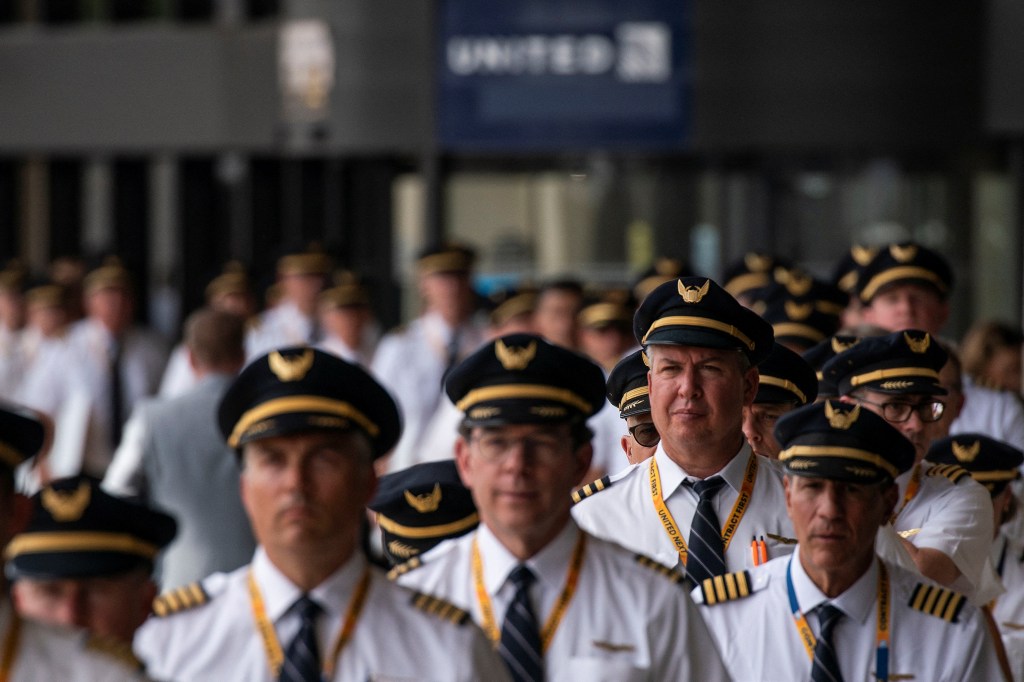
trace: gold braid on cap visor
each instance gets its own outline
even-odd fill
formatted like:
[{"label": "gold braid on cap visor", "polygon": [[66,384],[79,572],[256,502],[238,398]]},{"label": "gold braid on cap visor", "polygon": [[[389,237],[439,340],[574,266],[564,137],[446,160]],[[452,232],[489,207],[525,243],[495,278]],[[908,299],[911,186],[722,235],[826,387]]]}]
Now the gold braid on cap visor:
[{"label": "gold braid on cap visor", "polygon": [[534,384],[507,384],[480,388],[469,391],[456,405],[458,410],[465,412],[478,403],[495,400],[516,399],[536,399],[549,400],[569,405],[576,408],[582,412],[587,413],[591,412],[591,404],[575,393],[571,391],[550,386]]},{"label": "gold braid on cap visor", "polygon": [[623,396],[618,406],[621,412],[624,405],[636,398],[649,395],[649,391],[648,387],[644,386],[643,387],[639,387],[626,392]]},{"label": "gold braid on cap visor", "polygon": [[825,459],[830,458],[851,459],[867,463],[885,471],[895,480],[899,473],[895,466],[878,455],[861,449],[845,447],[823,446],[795,445],[780,452],[779,460],[783,462],[793,458],[800,457],[814,459]]},{"label": "gold braid on cap visor", "polygon": [[654,322],[645,334],[641,343],[645,345],[650,334],[661,327],[672,326],[678,326],[703,327],[722,332],[739,340],[751,351],[755,349],[755,343],[735,327],[718,321],[698,316],[669,316],[658,319]]},{"label": "gold braid on cap visor", "polygon": [[478,513],[474,512],[468,516],[446,524],[417,527],[402,525],[383,515],[377,514],[378,525],[384,530],[394,535],[410,539],[429,539],[448,536],[476,525],[479,521]]},{"label": "gold braid on cap visor", "polygon": [[380,428],[363,413],[345,401],[307,395],[301,395],[278,398],[262,403],[245,412],[238,420],[228,440],[229,447],[238,447],[240,440],[253,425],[267,418],[288,414],[301,413],[315,413],[332,415],[351,419],[373,438],[377,438]]},{"label": "gold braid on cap visor", "polygon": [[857,375],[853,375],[850,380],[850,386],[854,387],[879,380],[904,377],[923,377],[933,379],[937,384],[939,380],[938,372],[930,369],[913,367],[903,367],[899,368],[894,368],[878,370],[864,374]]},{"label": "gold braid on cap visor", "polygon": [[788,380],[770,376],[760,375],[759,380],[760,384],[779,387],[791,392],[797,397],[802,404],[807,404],[807,397],[794,383]]},{"label": "gold braid on cap visor", "polygon": [[947,287],[937,274],[925,268],[918,266],[902,266],[886,270],[873,277],[861,290],[860,297],[863,302],[869,302],[880,288],[895,281],[906,279],[919,279],[931,282],[943,293],[947,292]]},{"label": "gold braid on cap visor", "polygon": [[24,554],[49,553],[97,552],[104,551],[136,555],[152,560],[159,550],[156,545],[140,540],[130,534],[101,532],[65,532],[24,533],[14,537],[6,548],[5,555],[9,560]]}]

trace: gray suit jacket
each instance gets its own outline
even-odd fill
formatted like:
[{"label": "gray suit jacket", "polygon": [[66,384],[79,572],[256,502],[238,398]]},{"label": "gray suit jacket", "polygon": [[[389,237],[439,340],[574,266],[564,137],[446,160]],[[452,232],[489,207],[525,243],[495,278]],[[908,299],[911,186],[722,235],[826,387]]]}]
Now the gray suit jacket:
[{"label": "gray suit jacket", "polygon": [[194,388],[175,398],[150,400],[138,406],[125,428],[125,437],[104,482],[104,487],[116,493],[138,493],[152,505],[174,514],[179,524],[177,537],[164,553],[161,562],[160,581],[164,589],[187,584],[218,571],[230,571],[250,561],[256,546],[239,495],[239,466],[235,452],[225,445],[216,423],[216,408],[233,377],[225,375],[210,375],[200,380]]}]

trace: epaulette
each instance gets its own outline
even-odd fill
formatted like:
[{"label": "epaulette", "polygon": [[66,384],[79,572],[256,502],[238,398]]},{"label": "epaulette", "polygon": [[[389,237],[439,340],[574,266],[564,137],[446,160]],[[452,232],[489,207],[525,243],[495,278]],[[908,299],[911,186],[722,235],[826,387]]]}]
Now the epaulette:
[{"label": "epaulette", "polygon": [[572,501],[574,505],[579,503],[584,499],[593,495],[611,486],[612,482],[610,476],[605,476],[601,478],[585,485],[572,493]]},{"label": "epaulette", "polygon": [[703,603],[709,606],[736,600],[746,597],[753,593],[750,575],[748,571],[740,571],[708,578],[702,581],[699,588],[703,597]]},{"label": "epaulette", "polygon": [[676,584],[682,584],[685,580],[684,576],[676,570],[642,554],[635,554],[634,559],[638,564],[654,571],[664,576]]},{"label": "epaulette", "polygon": [[908,603],[911,608],[942,619],[948,622],[955,623],[962,608],[966,601],[966,597],[960,593],[934,585],[919,583],[915,586]]},{"label": "epaulette", "polygon": [[388,571],[387,576],[388,579],[394,581],[399,577],[423,565],[422,560],[417,556],[394,566]]},{"label": "epaulette", "polygon": [[950,480],[955,484],[965,477],[971,476],[967,470],[955,464],[936,464],[927,470],[927,476],[942,476]]},{"label": "epaulette", "polygon": [[130,645],[114,637],[91,634],[86,637],[84,644],[86,650],[97,652],[108,657],[116,659],[127,667],[141,672],[144,668],[143,664],[134,654]]},{"label": "epaulette", "polygon": [[200,582],[195,582],[173,590],[157,597],[153,602],[152,607],[153,613],[158,617],[164,617],[182,611],[200,606],[209,601],[210,597]]},{"label": "epaulette", "polygon": [[413,592],[412,604],[421,610],[457,625],[462,626],[469,622],[470,617],[467,611],[463,610],[444,600],[430,595],[418,592]]}]

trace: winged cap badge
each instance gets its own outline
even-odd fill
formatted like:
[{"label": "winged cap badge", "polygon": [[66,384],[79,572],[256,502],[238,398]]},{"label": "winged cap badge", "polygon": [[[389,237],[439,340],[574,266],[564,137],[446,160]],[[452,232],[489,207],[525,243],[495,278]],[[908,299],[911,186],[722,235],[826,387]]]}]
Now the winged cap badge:
[{"label": "winged cap badge", "polygon": [[791,271],[787,271],[780,268],[778,273],[777,278],[785,287],[790,294],[794,296],[804,296],[812,289],[813,281],[811,277],[802,273]]},{"label": "winged cap badge", "polygon": [[537,350],[537,341],[531,341],[526,347],[520,348],[507,346],[500,338],[495,345],[495,355],[504,368],[511,371],[525,369],[534,358]]},{"label": "winged cap badge", "polygon": [[802,304],[788,299],[784,304],[785,311],[789,320],[803,320],[810,316],[813,311],[813,303],[809,302]]},{"label": "winged cap badge", "polygon": [[970,445],[962,445],[954,439],[951,444],[953,453],[957,460],[962,462],[969,463],[974,461],[980,452],[981,446],[980,441],[976,441]]},{"label": "winged cap badge", "polygon": [[851,348],[857,344],[860,339],[856,338],[848,342],[844,342],[837,337],[833,337],[831,341],[831,349],[837,354],[841,353]]},{"label": "winged cap badge", "polygon": [[912,244],[904,246],[894,244],[889,247],[890,253],[895,260],[899,262],[904,263],[911,261],[917,254],[918,249],[917,246]]},{"label": "winged cap badge", "polygon": [[422,514],[431,513],[437,510],[442,499],[442,492],[440,484],[436,482],[432,492],[417,495],[408,490],[404,491],[405,500],[413,509]]},{"label": "winged cap badge", "polygon": [[692,286],[685,286],[682,282],[682,280],[678,280],[677,288],[680,295],[685,303],[699,303],[708,292],[710,285],[710,280],[706,280],[704,284],[700,287]]},{"label": "winged cap badge", "polygon": [[750,272],[765,272],[769,270],[774,262],[772,256],[755,253],[749,253],[744,256],[744,263]]},{"label": "winged cap badge", "polygon": [[74,522],[81,518],[91,499],[91,486],[86,482],[81,482],[76,490],[61,491],[50,488],[44,489],[41,494],[41,502],[43,506],[57,522]]},{"label": "winged cap badge", "polygon": [[867,266],[877,253],[877,248],[854,245],[850,251],[852,259],[860,266]]},{"label": "winged cap badge", "polygon": [[857,405],[847,413],[841,410],[836,410],[831,401],[825,401],[825,414],[831,427],[838,430],[848,430],[858,419],[860,414],[861,406]]},{"label": "winged cap badge", "polygon": [[283,382],[298,381],[304,378],[311,368],[314,361],[314,353],[312,349],[307,348],[299,355],[287,358],[277,351],[271,352],[268,357],[269,368],[279,380]]},{"label": "winged cap badge", "polygon": [[903,336],[911,351],[918,354],[924,354],[928,349],[931,342],[931,338],[929,334],[925,333],[924,337],[920,339],[915,339],[906,332],[904,332]]}]

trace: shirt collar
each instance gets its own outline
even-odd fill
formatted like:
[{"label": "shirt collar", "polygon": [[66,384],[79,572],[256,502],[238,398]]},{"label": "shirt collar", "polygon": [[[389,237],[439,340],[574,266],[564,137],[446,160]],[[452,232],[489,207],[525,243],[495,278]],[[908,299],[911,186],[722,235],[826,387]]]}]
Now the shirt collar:
[{"label": "shirt collar", "polygon": [[[302,591],[287,578],[271,561],[264,548],[260,546],[256,551],[251,567],[261,594],[268,617],[275,623],[284,615],[301,595]],[[365,558],[357,551],[346,563],[308,593],[325,612],[331,615],[339,614],[346,604],[366,564]]]},{"label": "shirt collar", "polygon": [[495,594],[502,588],[512,570],[521,563],[528,566],[545,588],[560,589],[563,584],[572,549],[581,531],[571,519],[552,541],[533,556],[523,562],[516,558],[484,524],[479,525],[477,533],[477,541],[483,564],[485,586],[489,594]]},{"label": "shirt collar", "polygon": [[877,597],[878,558],[874,557],[867,571],[862,575],[848,588],[836,598],[830,599],[814,584],[806,573],[799,558],[800,547],[792,554],[792,577],[799,607],[802,613],[807,614],[827,601],[838,608],[847,616],[863,624],[874,607]]},{"label": "shirt collar", "polygon": [[[664,450],[663,441],[658,446],[655,456],[657,460],[662,487],[663,498],[667,499],[688,476],[686,472],[668,456]],[[748,443],[744,439],[743,444],[737,453],[716,475],[724,479],[733,490],[739,491],[742,485],[746,468],[749,461],[749,457],[754,456]]]}]

